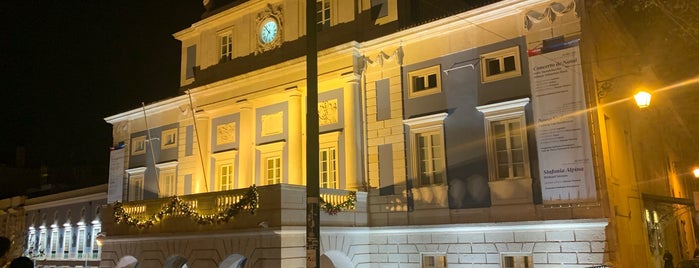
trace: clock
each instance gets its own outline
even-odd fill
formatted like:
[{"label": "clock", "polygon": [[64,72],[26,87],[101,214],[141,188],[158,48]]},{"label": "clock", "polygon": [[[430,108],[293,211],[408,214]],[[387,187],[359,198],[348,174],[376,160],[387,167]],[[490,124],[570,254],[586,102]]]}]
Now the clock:
[{"label": "clock", "polygon": [[278,36],[279,29],[278,24],[276,20],[272,18],[267,18],[269,19],[264,20],[261,25],[260,28],[260,40],[262,44],[268,44],[274,41]]}]

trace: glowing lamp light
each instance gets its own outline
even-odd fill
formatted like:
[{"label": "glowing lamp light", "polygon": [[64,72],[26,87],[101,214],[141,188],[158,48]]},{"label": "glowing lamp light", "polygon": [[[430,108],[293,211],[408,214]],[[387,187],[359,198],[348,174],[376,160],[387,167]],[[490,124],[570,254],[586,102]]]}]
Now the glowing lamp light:
[{"label": "glowing lamp light", "polygon": [[693,170],[693,173],[695,178],[699,178],[699,167],[695,167]]},{"label": "glowing lamp light", "polygon": [[650,104],[651,98],[651,94],[647,92],[643,91],[641,91],[634,95],[634,98],[638,107],[641,108],[645,108],[649,106]]}]

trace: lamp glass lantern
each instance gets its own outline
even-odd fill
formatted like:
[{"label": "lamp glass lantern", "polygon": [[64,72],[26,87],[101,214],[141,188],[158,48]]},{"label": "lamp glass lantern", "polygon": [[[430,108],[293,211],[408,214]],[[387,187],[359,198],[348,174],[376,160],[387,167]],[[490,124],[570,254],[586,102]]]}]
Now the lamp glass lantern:
[{"label": "lamp glass lantern", "polygon": [[641,91],[634,95],[634,98],[638,107],[641,108],[645,108],[649,106],[650,104],[651,98],[651,94],[645,91]]}]

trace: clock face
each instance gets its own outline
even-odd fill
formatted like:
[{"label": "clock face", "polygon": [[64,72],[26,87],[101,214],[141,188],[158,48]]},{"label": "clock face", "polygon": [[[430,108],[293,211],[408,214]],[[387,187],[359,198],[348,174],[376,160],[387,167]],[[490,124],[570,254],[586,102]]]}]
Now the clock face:
[{"label": "clock face", "polygon": [[278,26],[276,21],[272,19],[270,19],[263,23],[261,28],[260,31],[260,39],[263,44],[267,44],[273,41],[277,37],[278,31]]}]

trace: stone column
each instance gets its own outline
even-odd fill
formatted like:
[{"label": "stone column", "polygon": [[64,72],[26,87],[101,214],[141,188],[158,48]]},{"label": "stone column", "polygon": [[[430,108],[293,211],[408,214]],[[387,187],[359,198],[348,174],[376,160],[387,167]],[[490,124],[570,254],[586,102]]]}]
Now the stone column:
[{"label": "stone column", "polygon": [[255,181],[255,157],[256,155],[254,138],[253,135],[255,134],[254,127],[254,121],[255,121],[252,103],[247,100],[241,100],[236,104],[240,105],[240,119],[238,128],[239,138],[238,144],[239,148],[238,159],[239,165],[238,180],[236,188],[245,188],[249,187],[253,184],[258,184],[260,183]]},{"label": "stone column", "polygon": [[287,154],[283,157],[283,161],[287,164],[283,167],[288,170],[288,177],[283,178],[283,182],[291,184],[304,185],[305,181],[303,177],[303,154],[302,149],[303,135],[304,131],[302,129],[302,110],[301,91],[294,87],[286,91],[288,95],[288,131],[287,135],[288,139],[287,146]]}]

